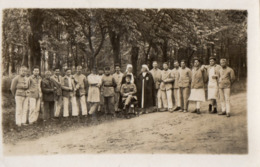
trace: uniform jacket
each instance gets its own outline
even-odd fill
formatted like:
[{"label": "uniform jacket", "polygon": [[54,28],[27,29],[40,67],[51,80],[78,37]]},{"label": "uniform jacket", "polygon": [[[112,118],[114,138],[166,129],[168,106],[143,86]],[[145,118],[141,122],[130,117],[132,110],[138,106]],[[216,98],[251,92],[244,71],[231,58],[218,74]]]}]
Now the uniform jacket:
[{"label": "uniform jacket", "polygon": [[115,81],[117,86],[116,87],[115,92],[120,92],[121,84],[123,76],[123,73],[120,72],[119,74],[115,73],[114,72],[113,77]]},{"label": "uniform jacket", "polygon": [[175,67],[172,71],[172,75],[174,80],[173,87],[174,89],[178,89],[179,88],[179,84],[178,80],[179,82],[180,72],[179,74],[180,70],[180,66],[177,70]]},{"label": "uniform jacket", "polygon": [[219,88],[223,89],[224,88],[230,88],[232,83],[235,81],[235,75],[233,69],[229,67],[226,67],[225,69],[221,67],[217,74],[218,78],[218,80]]},{"label": "uniform jacket", "polygon": [[73,76],[74,78],[77,82],[79,86],[79,88],[76,92],[77,97],[78,96],[81,96],[86,95],[87,85],[87,79],[85,75],[81,74],[80,75],[76,74]]},{"label": "uniform jacket", "polygon": [[174,78],[173,77],[171,70],[168,69],[167,71],[163,70],[161,72],[161,81],[167,81],[165,82],[161,82],[160,85],[160,90],[167,90],[172,89],[173,85]]},{"label": "uniform jacket", "polygon": [[151,75],[152,74],[154,81],[155,85],[155,89],[159,89],[160,85],[161,75],[161,70],[157,68],[158,69],[154,69],[150,70]]},{"label": "uniform jacket", "polygon": [[126,83],[122,85],[121,88],[120,92],[122,96],[122,99],[126,99],[128,97],[123,95],[126,93],[131,93],[132,96],[138,98],[136,96],[137,90],[136,85],[131,83]]},{"label": "uniform jacket", "polygon": [[41,87],[41,82],[42,78],[40,76],[36,77],[33,75],[29,77],[29,97],[34,98],[40,98],[41,94],[42,94]]},{"label": "uniform jacket", "polygon": [[21,96],[25,97],[26,96],[26,92],[29,86],[28,79],[26,76],[22,77],[23,76],[19,75],[15,77],[12,81],[10,89],[13,95],[16,96]]},{"label": "uniform jacket", "polygon": [[[76,92],[76,81],[72,78],[74,77],[69,77],[65,75],[62,79],[61,83],[62,89],[62,96],[66,97],[70,97],[75,96]],[[70,90],[71,89],[73,90]]]},{"label": "uniform jacket", "polygon": [[204,70],[198,67],[199,68],[194,67],[192,70],[192,77],[191,88],[193,89],[197,89],[204,88],[204,81],[205,73],[204,75],[205,71]]},{"label": "uniform jacket", "polygon": [[190,87],[191,79],[192,75],[191,74],[191,70],[189,68],[185,67],[184,69],[180,68],[179,71],[179,79],[178,83],[179,85],[177,86],[182,87]]},{"label": "uniform jacket", "polygon": [[104,75],[102,78],[102,82],[103,96],[106,97],[114,96],[115,92],[116,83],[113,76],[111,75]]},{"label": "uniform jacket", "polygon": [[50,79],[44,78],[41,83],[41,87],[43,95],[43,101],[54,101],[54,84]]}]

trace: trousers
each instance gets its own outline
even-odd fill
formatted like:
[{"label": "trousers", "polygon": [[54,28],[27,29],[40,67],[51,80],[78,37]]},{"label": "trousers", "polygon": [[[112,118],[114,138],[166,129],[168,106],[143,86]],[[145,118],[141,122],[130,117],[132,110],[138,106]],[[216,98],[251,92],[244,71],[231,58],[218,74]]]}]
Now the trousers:
[{"label": "trousers", "polygon": [[80,108],[81,106],[82,115],[87,115],[87,107],[85,95],[79,97],[77,97],[77,101],[78,101]]},{"label": "trousers", "polygon": [[104,101],[105,113],[114,113],[115,112],[114,109],[114,96],[105,97],[104,95]]},{"label": "trousers", "polygon": [[63,117],[68,117],[69,115],[69,103],[71,103],[72,109],[72,116],[78,116],[79,114],[79,110],[77,104],[76,97],[74,96],[70,97],[63,97]]},{"label": "trousers", "polygon": [[19,96],[15,96],[16,109],[15,114],[15,119],[16,125],[21,126],[21,124],[25,124],[27,121],[28,106],[28,102],[29,98],[27,97]]},{"label": "trousers", "polygon": [[115,92],[114,98],[115,104],[114,110],[117,111],[118,111],[119,101],[120,96],[120,92]]},{"label": "trousers", "polygon": [[54,101],[44,101],[44,106],[43,115],[43,119],[46,120],[52,118],[54,115]]},{"label": "trousers", "polygon": [[29,98],[29,106],[30,104],[29,113],[29,117],[28,119],[30,124],[36,122],[38,119],[40,110],[41,100],[40,98]]},{"label": "trousers", "polygon": [[180,107],[181,106],[180,93],[180,89],[178,88],[174,88],[174,94],[175,106]]},{"label": "trousers", "polygon": [[93,115],[97,110],[99,106],[99,103],[97,102],[89,102],[90,105],[88,106],[90,106],[89,115]]},{"label": "trousers", "polygon": [[187,110],[188,106],[188,100],[190,92],[190,88],[188,87],[180,87],[179,90],[180,90],[180,94],[181,108],[185,110]]},{"label": "trousers", "polygon": [[226,113],[230,113],[230,88],[226,88],[224,89],[220,88],[219,91],[220,98],[222,110],[222,112],[226,111]]},{"label": "trousers", "polygon": [[172,89],[167,89],[169,90],[160,90],[158,93],[159,99],[161,100],[158,100],[158,108],[162,108],[162,105],[164,109],[165,108],[172,109],[173,108],[172,97]]},{"label": "trousers", "polygon": [[62,96],[58,96],[58,99],[55,100],[54,105],[54,117],[59,117],[61,112],[62,104]]}]

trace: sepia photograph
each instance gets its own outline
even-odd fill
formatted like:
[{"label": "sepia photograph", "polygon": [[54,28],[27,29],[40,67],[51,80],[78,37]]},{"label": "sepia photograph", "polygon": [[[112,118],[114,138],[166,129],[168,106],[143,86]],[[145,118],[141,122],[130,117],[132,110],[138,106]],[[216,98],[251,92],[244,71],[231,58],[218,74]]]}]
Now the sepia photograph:
[{"label": "sepia photograph", "polygon": [[109,8],[7,8],[2,10],[2,120],[3,154],[6,156],[84,154],[248,154],[247,103],[247,73],[248,69],[247,40],[248,10],[220,9],[211,10],[201,9],[153,8],[137,9]]}]

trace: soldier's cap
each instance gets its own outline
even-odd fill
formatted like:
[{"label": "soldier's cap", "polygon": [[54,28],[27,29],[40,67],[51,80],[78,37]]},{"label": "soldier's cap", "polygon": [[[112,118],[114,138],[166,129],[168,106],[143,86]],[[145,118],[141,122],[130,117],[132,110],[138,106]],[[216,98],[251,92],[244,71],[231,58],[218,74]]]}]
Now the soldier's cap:
[{"label": "soldier's cap", "polygon": [[216,61],[216,57],[214,56],[212,56],[208,59],[211,60],[212,59]]},{"label": "soldier's cap", "polygon": [[200,62],[202,61],[197,57],[195,57],[194,56],[193,61],[198,60]]},{"label": "soldier's cap", "polygon": [[64,72],[68,72],[67,71],[72,69],[68,68],[64,70],[66,71]]},{"label": "soldier's cap", "polygon": [[228,59],[224,56],[223,56],[219,58],[221,59],[219,60],[226,59],[224,60]]},{"label": "soldier's cap", "polygon": [[117,67],[120,67],[120,64],[117,63],[113,66]]}]

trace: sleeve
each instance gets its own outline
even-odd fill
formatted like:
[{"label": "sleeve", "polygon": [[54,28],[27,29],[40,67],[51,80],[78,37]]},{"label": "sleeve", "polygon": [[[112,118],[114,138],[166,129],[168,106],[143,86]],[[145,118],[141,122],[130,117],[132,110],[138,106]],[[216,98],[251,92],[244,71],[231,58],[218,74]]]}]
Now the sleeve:
[{"label": "sleeve", "polygon": [[124,84],[123,84],[120,89],[120,92],[123,97],[124,94]]},{"label": "sleeve", "polygon": [[43,81],[41,83],[41,89],[43,93],[49,93],[55,91],[51,88],[48,88],[46,83]]},{"label": "sleeve", "polygon": [[192,73],[190,69],[188,69],[188,76],[191,83],[192,77]]},{"label": "sleeve", "polygon": [[235,80],[235,74],[233,69],[231,69],[230,74],[231,83],[233,84]]},{"label": "sleeve", "polygon": [[116,87],[117,87],[117,84],[113,76],[112,78],[113,86]]},{"label": "sleeve", "polygon": [[65,78],[62,78],[61,83],[61,87],[64,91],[65,90],[69,91],[71,89],[69,87],[65,86],[65,81],[64,83]]},{"label": "sleeve", "polygon": [[13,96],[15,96],[17,83],[18,81],[17,77],[12,80],[10,89],[12,93]]}]

